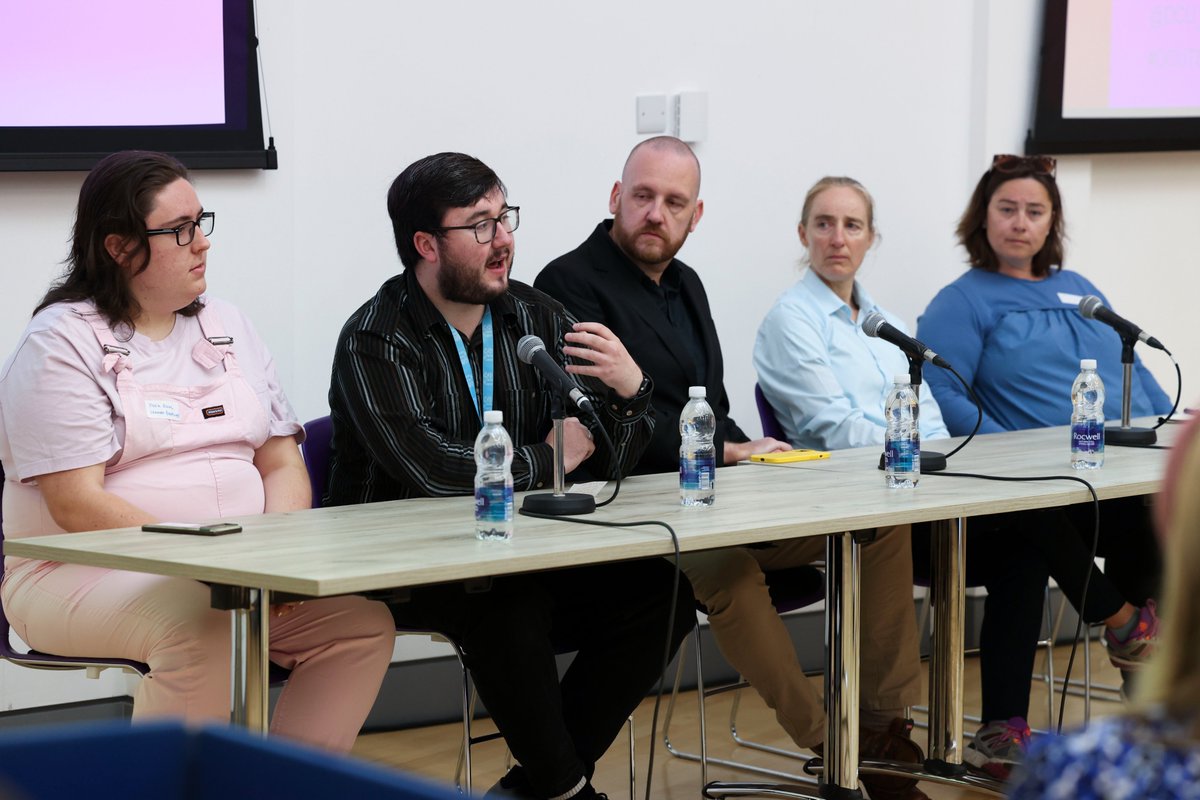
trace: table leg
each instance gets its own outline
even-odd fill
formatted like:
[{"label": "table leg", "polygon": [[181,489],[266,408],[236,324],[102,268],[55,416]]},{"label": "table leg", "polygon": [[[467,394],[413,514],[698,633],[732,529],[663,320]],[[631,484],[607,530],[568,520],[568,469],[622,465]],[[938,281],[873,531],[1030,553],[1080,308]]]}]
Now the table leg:
[{"label": "table leg", "polygon": [[827,664],[825,678],[827,720],[821,781],[815,797],[800,785],[727,782],[719,781],[706,784],[704,794],[709,797],[744,796],[763,796],[836,800],[860,800],[863,796],[858,788],[859,676],[858,648],[860,631],[860,543],[855,532],[827,536],[826,579],[826,644]]},{"label": "table leg", "polygon": [[267,590],[245,589],[244,602],[233,609],[233,722],[265,735],[268,729],[269,673],[269,628],[270,594]]},{"label": "table leg", "polygon": [[930,687],[928,756],[925,768],[933,773],[948,776],[957,776],[966,773],[962,762],[963,720],[964,577],[965,539],[966,520],[958,519],[935,522],[933,526],[931,593],[934,617],[929,674]]},{"label": "table leg", "polygon": [[828,536],[826,567],[826,642],[828,663],[825,676],[827,719],[821,792],[823,797],[862,797],[858,790],[858,773],[859,709],[860,699],[858,657],[860,630],[860,544],[853,533]]}]

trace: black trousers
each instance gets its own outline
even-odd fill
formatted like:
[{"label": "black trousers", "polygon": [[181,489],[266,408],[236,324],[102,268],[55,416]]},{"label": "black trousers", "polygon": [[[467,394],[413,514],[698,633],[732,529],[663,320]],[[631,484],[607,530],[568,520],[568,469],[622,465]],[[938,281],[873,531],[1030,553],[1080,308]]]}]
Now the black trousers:
[{"label": "black trousers", "polygon": [[[408,599],[388,601],[397,625],[441,632],[459,644],[480,696],[516,759],[523,766],[535,791],[544,798],[564,793],[593,772],[595,763],[619,734],[625,721],[661,675],[674,576],[674,565],[659,558],[495,578],[486,591],[468,592],[461,582],[414,589]],[[669,644],[672,655],[696,622],[691,584],[680,574],[675,614]],[[578,652],[560,682],[554,655],[573,650]]]},{"label": "black trousers", "polygon": [[[982,516],[968,520],[966,583],[970,586],[983,585],[987,590],[980,638],[981,658],[982,715],[985,722],[1028,716],[1030,685],[1044,613],[1044,591],[1048,577],[1053,577],[1074,607],[1079,611],[1091,554],[1095,517],[1091,503],[1074,506]],[[1098,555],[1106,559],[1105,570],[1093,569],[1081,615],[1089,623],[1100,622],[1118,611],[1126,601],[1138,607],[1155,594],[1163,566],[1145,498],[1133,497],[1101,501]],[[914,569],[929,569],[928,529],[914,526]]]}]

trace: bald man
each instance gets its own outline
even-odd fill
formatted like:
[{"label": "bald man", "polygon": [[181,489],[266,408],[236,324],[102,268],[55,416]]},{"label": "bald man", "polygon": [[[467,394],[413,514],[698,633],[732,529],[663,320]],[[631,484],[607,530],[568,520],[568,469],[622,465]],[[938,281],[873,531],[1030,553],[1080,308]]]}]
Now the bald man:
[{"label": "bald man", "polygon": [[[791,449],[787,443],[768,438],[751,441],[730,417],[720,345],[700,275],[675,257],[703,215],[698,158],[686,143],[672,137],[654,137],[635,146],[610,194],[611,220],[602,221],[582,245],[548,264],[533,285],[555,298],[580,320],[603,323],[611,329],[653,382],[654,434],[634,472],[676,472],[679,467],[679,418],[691,385],[704,385],[717,418],[716,441],[718,464],[732,465],[754,453]],[[778,541],[761,548],[735,548],[686,554],[682,564],[700,602],[707,608],[710,627],[725,658],[756,688],[796,744],[820,752],[826,721],[822,700],[802,671],[788,632],[772,605],[763,573],[824,559],[824,537]],[[904,708],[921,700],[920,670],[912,592],[912,566],[909,526],[877,529],[874,540],[862,548],[860,756],[921,763],[923,755],[910,736],[911,722],[904,718]],[[929,800],[912,778],[865,774],[859,777],[873,800]]]},{"label": "bald man", "polygon": [[718,421],[715,440],[718,466],[737,463],[752,454],[791,448],[771,437],[752,441],[729,416],[730,404],[723,382],[723,359],[705,290],[698,274],[675,256],[703,216],[704,204],[699,198],[700,164],[689,146],[677,138],[662,136],[642,141],[630,153],[620,179],[612,188],[609,207],[614,219],[602,221],[582,245],[552,262],[537,276],[534,286],[556,298],[581,319],[602,321],[616,332],[636,362],[654,381],[652,404],[655,421],[654,436],[634,471],[640,473],[675,471],[679,466],[679,416],[688,399],[688,386],[703,385]]}]

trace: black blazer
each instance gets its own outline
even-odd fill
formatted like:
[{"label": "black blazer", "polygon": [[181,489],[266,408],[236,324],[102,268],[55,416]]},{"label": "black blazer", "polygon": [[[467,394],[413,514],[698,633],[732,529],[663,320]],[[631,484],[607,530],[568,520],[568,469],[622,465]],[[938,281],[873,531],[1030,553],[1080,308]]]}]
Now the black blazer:
[{"label": "black blazer", "polygon": [[[641,368],[654,382],[652,401],[655,423],[653,438],[633,472],[648,473],[679,470],[679,417],[688,399],[688,389],[696,372],[691,352],[642,284],[643,272],[626,257],[608,235],[613,221],[606,220],[576,249],[550,262],[537,277],[533,285],[561,302],[580,321],[601,322],[613,330]],[[695,271],[678,260],[674,262],[681,271],[681,293],[702,333],[707,359],[705,370],[708,400],[718,420],[715,442],[718,465],[722,464],[724,441],[743,442],[749,439],[729,416],[729,400],[723,384],[723,363],[720,345],[703,284]]]}]

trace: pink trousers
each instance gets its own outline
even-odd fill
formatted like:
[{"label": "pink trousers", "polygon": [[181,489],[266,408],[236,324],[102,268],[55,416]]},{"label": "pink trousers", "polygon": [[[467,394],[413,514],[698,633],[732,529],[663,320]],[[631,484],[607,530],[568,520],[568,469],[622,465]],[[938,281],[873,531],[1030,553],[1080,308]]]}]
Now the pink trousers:
[{"label": "pink trousers", "polygon": [[[77,565],[26,562],[6,576],[3,589],[4,607],[15,631],[33,648],[53,654],[127,658],[147,663],[151,671],[138,684],[134,699],[134,719],[173,716],[192,721],[229,720],[231,693],[231,614],[210,608],[210,589],[197,581]],[[308,601],[270,620],[270,660],[292,671],[271,719],[272,733],[336,751],[349,751],[371,707],[392,656],[395,633],[394,620],[384,604],[353,595]]]}]

